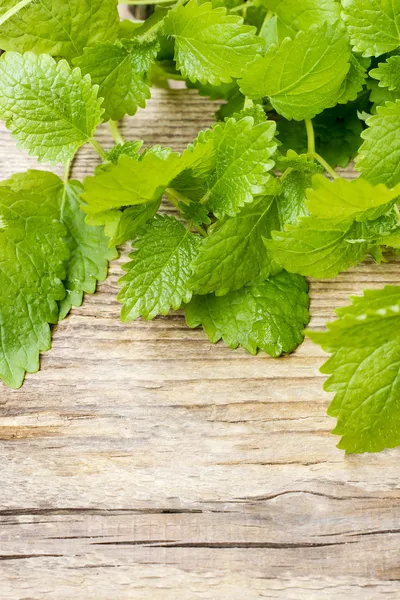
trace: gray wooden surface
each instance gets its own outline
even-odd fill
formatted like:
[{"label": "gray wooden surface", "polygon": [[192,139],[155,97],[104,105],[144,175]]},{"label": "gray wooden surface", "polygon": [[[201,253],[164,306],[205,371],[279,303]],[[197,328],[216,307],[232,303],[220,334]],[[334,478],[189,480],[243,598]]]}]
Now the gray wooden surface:
[{"label": "gray wooden surface", "polygon": [[[121,323],[115,297],[122,258],[111,266],[108,280],[84,304],[54,329],[53,349],[42,357],[41,373],[27,377],[24,387],[16,392],[0,386],[0,600],[192,600],[248,600],[270,598],[297,600],[400,598],[400,450],[392,450],[376,455],[346,456],[334,447],[338,439],[329,433],[334,423],[325,413],[330,398],[322,390],[323,378],[318,370],[325,356],[308,341],[292,356],[277,360],[211,345],[200,330],[187,330],[181,313],[149,322]],[[203,128],[212,122],[213,105],[192,91],[156,92],[147,109],[122,124],[126,137],[144,139],[146,144],[160,143],[180,150]],[[333,316],[333,308],[346,303],[349,294],[388,283],[400,283],[397,263],[378,267],[369,262],[332,280],[311,282],[312,327],[320,327]],[[16,149],[7,132],[0,130],[0,177],[35,166],[35,161]],[[83,148],[73,170],[77,178],[91,173],[97,160],[90,148]],[[98,137],[105,146],[112,142],[105,127]]]}]

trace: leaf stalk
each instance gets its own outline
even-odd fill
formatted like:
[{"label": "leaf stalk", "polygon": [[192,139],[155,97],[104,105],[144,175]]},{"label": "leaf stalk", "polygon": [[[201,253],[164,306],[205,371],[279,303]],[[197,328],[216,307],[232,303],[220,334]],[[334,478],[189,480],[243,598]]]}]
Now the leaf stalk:
[{"label": "leaf stalk", "polygon": [[316,152],[315,145],[315,136],[313,124],[311,120],[305,120],[306,132],[307,132],[308,148],[308,154],[312,155]]},{"label": "leaf stalk", "polygon": [[10,8],[1,18],[0,16],[0,26],[2,25],[13,16],[19,12],[19,11],[27,6],[33,2],[33,0],[21,0],[21,1],[17,3],[14,7]]},{"label": "leaf stalk", "polygon": [[107,154],[106,152],[99,143],[98,141],[93,138],[92,137],[89,141],[89,142],[102,159],[103,161],[106,160],[107,160]]},{"label": "leaf stalk", "polygon": [[317,153],[315,151],[314,153],[310,153],[308,154],[309,158],[313,158],[323,166],[328,174],[334,179],[336,179],[340,178],[339,176],[330,165],[326,162],[324,158]]},{"label": "leaf stalk", "polygon": [[111,120],[108,122],[108,126],[111,134],[116,144],[121,144],[121,145],[125,143],[125,141],[122,135],[117,123],[115,121]]}]

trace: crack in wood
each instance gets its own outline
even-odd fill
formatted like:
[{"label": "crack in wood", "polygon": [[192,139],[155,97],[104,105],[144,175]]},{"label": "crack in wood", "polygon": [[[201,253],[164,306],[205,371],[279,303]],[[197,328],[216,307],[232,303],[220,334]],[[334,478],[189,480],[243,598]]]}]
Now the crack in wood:
[{"label": "crack in wood", "polygon": [[149,540],[135,540],[131,541],[95,542],[92,545],[123,546],[141,546],[163,548],[187,548],[232,549],[288,549],[311,548],[318,548],[344,545],[357,543],[357,541],[348,541],[327,543],[309,542],[292,542],[294,543],[274,542],[185,542]]}]

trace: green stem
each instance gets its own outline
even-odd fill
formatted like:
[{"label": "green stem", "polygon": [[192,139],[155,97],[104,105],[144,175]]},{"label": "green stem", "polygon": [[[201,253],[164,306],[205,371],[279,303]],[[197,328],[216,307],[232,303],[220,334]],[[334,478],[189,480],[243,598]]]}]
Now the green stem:
[{"label": "green stem", "polygon": [[33,2],[33,0],[21,0],[21,1],[17,3],[14,7],[10,8],[1,18],[0,16],[0,26],[2,25],[9,19],[17,13],[22,9],[27,6]]},{"label": "green stem", "polygon": [[332,176],[332,178],[337,179],[339,178],[339,176],[330,165],[326,162],[324,158],[317,153],[313,152],[308,154],[309,157],[314,159],[318,162],[325,168],[326,172]]},{"label": "green stem", "polygon": [[66,198],[66,187],[68,183],[69,179],[72,162],[73,161],[69,161],[64,165],[63,182],[64,186],[63,188],[63,192],[61,204],[60,209],[60,219],[62,223],[63,221],[63,217]]},{"label": "green stem", "polygon": [[71,169],[72,161],[69,161],[64,165],[63,180],[64,185],[67,185],[69,180],[70,171]]},{"label": "green stem", "polygon": [[208,190],[200,200],[200,204],[206,204],[208,201],[211,195],[211,190]]},{"label": "green stem", "polygon": [[272,10],[268,10],[261,26],[259,34],[260,37],[263,37],[263,33],[268,23],[274,15],[273,11]]},{"label": "green stem", "polygon": [[121,145],[125,143],[125,141],[122,135],[116,122],[112,120],[111,119],[108,123],[109,129],[112,136],[116,144],[121,144]]},{"label": "green stem", "polygon": [[285,180],[289,174],[293,171],[293,169],[292,167],[288,167],[282,174],[280,178],[280,180],[281,182]]},{"label": "green stem", "polygon": [[[179,206],[179,202],[183,202],[185,204],[190,204],[190,200],[183,195],[179,193],[179,192],[172,188],[167,188],[164,190],[164,194],[174,207],[180,212],[182,211]],[[194,228],[203,236],[206,237],[207,233],[205,229],[199,225],[190,220],[188,227],[189,229]]]},{"label": "green stem", "polygon": [[395,204],[394,207],[394,212],[395,212],[398,223],[400,223],[400,212],[399,208],[397,204]]},{"label": "green stem", "polygon": [[314,154],[316,150],[315,149],[315,135],[313,125],[311,120],[305,120],[305,124],[307,133],[308,145],[308,154]]},{"label": "green stem", "polygon": [[205,229],[200,225],[197,224],[192,221],[190,227],[191,228],[193,227],[199,233],[204,237],[207,237],[207,233]]},{"label": "green stem", "polygon": [[171,188],[167,188],[164,190],[164,194],[170,202],[175,208],[180,211],[179,204],[179,202],[176,196],[176,191]]},{"label": "green stem", "polygon": [[308,147],[308,151],[307,153],[308,157],[314,159],[321,164],[330,175],[335,179],[340,178],[337,174],[330,166],[323,157],[318,154],[315,149],[315,135],[313,125],[311,120],[305,120],[305,124],[307,133]]},{"label": "green stem", "polygon": [[179,204],[177,203],[181,202],[187,205],[189,205],[191,201],[185,196],[183,195],[173,188],[168,187],[164,192],[164,193],[174,206],[179,209]]},{"label": "green stem", "polygon": [[245,2],[230,9],[229,8],[229,12],[239,12],[244,9],[246,9],[253,5],[253,2],[249,1],[247,2]]},{"label": "green stem", "polygon": [[107,160],[107,154],[106,152],[98,142],[93,138],[89,139],[89,142],[102,159],[103,160]]}]

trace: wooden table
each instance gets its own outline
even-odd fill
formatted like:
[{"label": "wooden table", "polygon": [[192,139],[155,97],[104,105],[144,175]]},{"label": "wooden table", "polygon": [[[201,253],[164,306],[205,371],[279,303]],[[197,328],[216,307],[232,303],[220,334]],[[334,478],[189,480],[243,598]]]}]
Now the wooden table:
[{"label": "wooden table", "polygon": [[[335,447],[338,439],[330,434],[334,421],[325,414],[330,397],[322,391],[323,377],[318,370],[325,357],[309,340],[292,356],[276,360],[209,343],[201,330],[188,330],[181,313],[149,322],[120,323],[116,292],[122,259],[111,266],[109,279],[84,304],[54,329],[53,349],[42,357],[40,373],[28,376],[22,390],[0,389],[0,600],[195,600],[249,600],[264,598],[299,600],[400,598],[400,450],[394,450],[375,455],[346,456]],[[147,109],[124,123],[123,132],[129,138],[143,138],[146,144],[160,143],[180,150],[211,122],[215,106],[195,93],[179,90],[172,92],[156,91]],[[333,316],[333,308],[346,303],[349,294],[388,283],[400,283],[399,265],[376,266],[369,262],[332,280],[311,281],[312,327],[320,327]],[[18,149],[3,128],[1,132],[1,178],[37,164]],[[96,158],[89,147],[82,149],[74,170],[76,178],[92,173]],[[105,127],[99,135],[106,146],[112,144]]]}]

